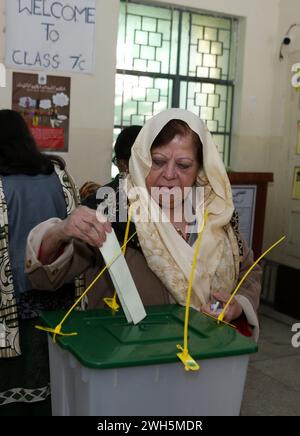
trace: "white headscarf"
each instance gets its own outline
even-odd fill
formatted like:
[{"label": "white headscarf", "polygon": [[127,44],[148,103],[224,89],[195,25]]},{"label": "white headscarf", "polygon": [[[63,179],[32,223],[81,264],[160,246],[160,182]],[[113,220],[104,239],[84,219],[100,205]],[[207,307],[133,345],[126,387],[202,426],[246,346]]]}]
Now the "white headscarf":
[{"label": "white headscarf", "polygon": [[[234,209],[230,184],[225,168],[210,133],[202,121],[191,112],[179,109],[169,109],[155,116],[146,123],[140,132],[132,148],[131,158],[129,163],[128,188],[128,198],[133,207],[132,219],[135,223],[140,243],[149,267],[161,280],[178,303],[185,305],[187,288],[194,252],[194,246],[190,246],[177,232],[171,222],[139,222],[138,211],[149,217],[149,203],[152,211],[160,208],[150,196],[146,189],[145,179],[149,173],[152,164],[151,153],[151,146],[155,138],[166,124],[173,119],[178,119],[186,122],[193,131],[198,134],[203,146],[203,168],[199,170],[196,185],[201,186],[205,180],[204,208],[208,210],[208,215],[201,242],[193,285],[193,291],[191,305],[198,310],[203,304],[207,303],[212,293],[218,291],[231,293],[237,281],[239,270],[239,254],[237,241],[231,226],[230,222]],[[203,216],[202,208],[200,204],[196,211],[198,231],[201,227]],[[139,197],[132,193],[132,188],[143,188],[139,193]]]}]

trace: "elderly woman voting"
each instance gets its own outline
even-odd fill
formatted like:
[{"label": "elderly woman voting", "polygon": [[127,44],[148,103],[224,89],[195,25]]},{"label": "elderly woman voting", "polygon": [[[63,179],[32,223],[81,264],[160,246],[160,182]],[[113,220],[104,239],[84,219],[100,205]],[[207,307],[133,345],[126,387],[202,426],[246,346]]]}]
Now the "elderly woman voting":
[{"label": "elderly woman voting", "polygon": [[[169,109],[151,118],[141,130],[133,146],[129,166],[129,173],[116,193],[106,193],[100,212],[84,207],[79,207],[65,220],[53,218],[35,227],[29,235],[27,247],[27,274],[36,289],[55,289],[85,270],[91,277],[104,261],[98,249],[105,243],[107,234],[113,228],[121,245],[123,244],[127,218],[127,206],[130,206],[131,216],[129,235],[136,234],[128,243],[125,258],[144,305],[177,303],[185,306],[187,290],[196,241],[206,211],[207,217],[196,264],[191,301],[192,308],[215,315],[219,305],[226,303],[239,280],[253,263],[253,256],[238,230],[238,217],[234,210],[230,184],[223,164],[210,133],[201,120],[195,114],[179,109]],[[224,320],[229,321],[242,320],[254,338],[258,338],[258,321],[256,313],[259,304],[261,269],[257,264],[246,279],[228,308]],[[103,306],[103,298],[113,294],[114,286],[107,272],[88,295],[88,307]],[[109,210],[114,203],[114,214]]]}]

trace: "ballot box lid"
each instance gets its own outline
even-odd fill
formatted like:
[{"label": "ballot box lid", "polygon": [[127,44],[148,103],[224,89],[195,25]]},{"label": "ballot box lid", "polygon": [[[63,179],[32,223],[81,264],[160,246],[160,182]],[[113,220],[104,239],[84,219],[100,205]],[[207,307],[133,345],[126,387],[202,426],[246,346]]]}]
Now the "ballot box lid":
[{"label": "ballot box lid", "polygon": [[[56,336],[59,346],[73,354],[85,367],[103,369],[166,363],[178,361],[177,352],[177,344],[183,345],[183,340],[185,308],[177,305],[146,306],[147,316],[138,325],[128,324],[122,311],[112,315],[111,309],[103,309],[83,311],[74,311],[62,325],[62,333],[69,333],[78,332],[77,336]],[[196,360],[200,360],[253,353],[257,351],[257,345],[253,340],[243,336],[232,327],[222,324],[218,324],[212,319],[190,308],[188,346],[190,355]],[[42,319],[47,326],[54,328],[62,319],[65,313],[61,310],[42,313]]]}]

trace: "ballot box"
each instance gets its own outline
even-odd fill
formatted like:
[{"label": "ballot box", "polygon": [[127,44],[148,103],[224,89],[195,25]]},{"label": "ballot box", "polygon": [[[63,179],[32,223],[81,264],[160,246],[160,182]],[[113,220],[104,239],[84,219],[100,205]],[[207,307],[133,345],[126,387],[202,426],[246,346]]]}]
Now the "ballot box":
[{"label": "ballot box", "polygon": [[[49,335],[49,351],[53,415],[88,416],[192,416],[215,415],[239,415],[248,363],[249,355],[257,351],[257,346],[254,341],[241,335],[234,329],[226,325],[218,323],[191,308],[189,323],[189,353],[200,365],[200,371],[186,371],[177,356],[177,344],[183,345],[183,332],[185,308],[178,305],[147,306],[147,317],[137,325],[128,324],[122,311],[114,315],[109,309],[103,309],[80,312],[73,312],[63,325],[62,331],[66,333],[77,332],[77,336],[58,336],[55,344]],[[42,319],[47,327],[55,327],[63,317],[63,312],[44,312]]]}]

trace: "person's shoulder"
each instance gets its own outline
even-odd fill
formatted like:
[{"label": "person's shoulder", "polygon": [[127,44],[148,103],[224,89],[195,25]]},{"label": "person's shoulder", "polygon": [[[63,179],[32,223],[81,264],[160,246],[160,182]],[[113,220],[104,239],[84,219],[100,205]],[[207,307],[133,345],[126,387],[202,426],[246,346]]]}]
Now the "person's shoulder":
[{"label": "person's shoulder", "polygon": [[[119,175],[117,175],[112,181],[104,185],[97,191],[99,195],[98,194],[98,199],[104,200],[112,191],[117,192],[118,192],[119,188]],[[102,193],[101,191],[102,189]]]},{"label": "person's shoulder", "polygon": [[86,206],[92,209],[97,209],[97,206],[107,197],[104,195],[97,195],[99,191],[103,190],[102,191],[103,194],[108,194],[108,191],[112,189],[115,193],[118,189],[119,183],[119,176],[117,175],[112,181],[102,186],[97,190],[83,199],[82,200],[82,205]]},{"label": "person's shoulder", "polygon": [[52,155],[50,159],[53,165],[55,170],[59,171],[66,170],[66,164],[65,160],[61,157],[56,155]]},{"label": "person's shoulder", "polygon": [[81,200],[81,204],[84,206],[86,206],[92,209],[97,209],[98,204],[97,201],[97,196],[96,198],[97,192],[94,192],[85,198]]},{"label": "person's shoulder", "polygon": [[119,173],[113,180],[105,185],[104,186],[104,187],[113,188],[116,192],[119,186]]}]

